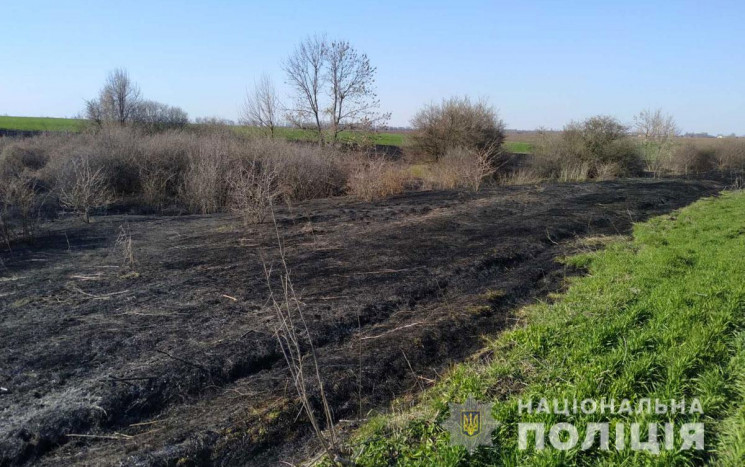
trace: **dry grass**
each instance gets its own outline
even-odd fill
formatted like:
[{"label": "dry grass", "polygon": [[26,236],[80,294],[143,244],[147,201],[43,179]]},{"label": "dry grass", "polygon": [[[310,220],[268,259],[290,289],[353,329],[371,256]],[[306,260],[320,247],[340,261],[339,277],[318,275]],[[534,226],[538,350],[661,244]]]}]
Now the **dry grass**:
[{"label": "dry grass", "polygon": [[435,189],[448,189],[465,188],[477,191],[485,180],[496,172],[494,160],[494,151],[488,149],[484,150],[472,150],[461,148],[457,148],[449,150],[431,166],[425,181],[428,186]]},{"label": "dry grass", "polygon": [[117,238],[114,245],[114,249],[121,260],[122,266],[133,271],[136,263],[135,259],[133,241],[128,227],[121,224]]},{"label": "dry grass", "polygon": [[544,180],[534,169],[527,167],[529,168],[520,168],[512,172],[506,173],[499,177],[499,183],[506,186],[515,185],[537,184],[543,182]]},{"label": "dry grass", "polygon": [[347,185],[349,193],[353,196],[365,201],[369,201],[399,194],[403,192],[411,177],[406,168],[381,158],[370,158],[366,160],[360,159],[352,164]]}]

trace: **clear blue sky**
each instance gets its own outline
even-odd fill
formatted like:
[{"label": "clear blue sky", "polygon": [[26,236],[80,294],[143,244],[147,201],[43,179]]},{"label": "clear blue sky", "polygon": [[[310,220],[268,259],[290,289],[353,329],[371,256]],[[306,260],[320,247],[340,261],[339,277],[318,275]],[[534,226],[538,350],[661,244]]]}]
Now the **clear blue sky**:
[{"label": "clear blue sky", "polygon": [[242,1],[54,1],[5,1],[0,5],[0,114],[36,116],[73,116],[82,109],[84,99],[96,95],[109,69],[126,67],[147,98],[183,107],[191,117],[212,116],[236,119],[245,90],[263,72],[269,73],[278,85],[285,86],[280,63],[304,36],[315,33],[346,39],[369,56],[378,69],[378,89],[383,108],[393,114],[391,125],[405,125],[420,106],[454,94],[489,98],[511,129],[559,128],[568,121],[600,113],[614,115],[627,123],[641,108],[661,108],[675,116],[682,130],[745,134],[745,2],[739,1],[435,1],[324,2]]}]

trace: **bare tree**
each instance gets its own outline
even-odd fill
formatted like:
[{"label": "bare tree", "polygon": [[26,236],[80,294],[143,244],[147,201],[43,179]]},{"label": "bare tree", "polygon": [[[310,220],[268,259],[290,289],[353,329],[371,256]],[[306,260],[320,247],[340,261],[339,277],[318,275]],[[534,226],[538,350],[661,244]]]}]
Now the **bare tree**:
[{"label": "bare tree", "polygon": [[661,108],[654,111],[648,110],[644,110],[634,117],[634,129],[646,140],[662,143],[669,141],[678,134],[678,129],[674,119],[671,115],[663,114]]},{"label": "bare tree", "polygon": [[336,142],[340,132],[346,125],[361,124],[367,126],[372,125],[379,121],[388,119],[389,114],[377,114],[376,109],[380,106],[374,87],[376,68],[370,65],[370,61],[366,54],[360,54],[346,41],[334,41],[327,47],[327,80],[330,84],[330,96],[332,101],[328,111],[331,117],[330,124],[332,132],[332,141]]},{"label": "bare tree", "polygon": [[320,100],[322,89],[326,80],[324,72],[324,66],[327,60],[328,48],[325,37],[316,35],[305,39],[295,50],[285,63],[284,68],[289,83],[294,89],[296,94],[294,107],[288,113],[289,120],[299,127],[307,127],[309,123],[317,133],[318,141],[320,145],[324,144],[322,116],[322,106]]},{"label": "bare tree", "polygon": [[311,128],[317,133],[319,144],[323,145],[325,141],[324,129],[330,129],[329,139],[333,142],[337,142],[340,132],[344,129],[371,129],[388,119],[391,115],[378,113],[379,102],[374,88],[376,68],[372,66],[366,54],[360,53],[346,41],[338,41],[328,42],[324,36],[312,36],[304,40],[285,63],[284,68],[287,75],[288,83],[295,89],[295,105],[288,113],[288,119],[294,124],[302,128]]},{"label": "bare tree", "polygon": [[141,101],[141,95],[139,87],[131,80],[127,71],[123,69],[117,69],[109,73],[105,84],[99,95],[98,100],[86,101],[86,111],[88,118],[97,122],[108,121],[113,121],[123,125],[131,121],[137,114]]},{"label": "bare tree", "polygon": [[170,129],[184,128],[188,123],[188,115],[183,109],[153,101],[147,100],[140,101],[131,117],[132,122],[151,132],[155,132]]},{"label": "bare tree", "polygon": [[250,125],[256,126],[267,129],[271,138],[275,137],[275,130],[279,122],[280,115],[281,103],[273,83],[268,75],[264,74],[254,88],[253,93],[247,92],[242,115],[244,121]]},{"label": "bare tree", "polygon": [[643,146],[644,156],[649,170],[650,170],[657,176],[667,161],[672,158],[672,154],[674,149],[674,138],[679,132],[673,116],[664,114],[658,109],[654,111],[648,110],[644,110],[634,117],[634,128],[643,140]]}]

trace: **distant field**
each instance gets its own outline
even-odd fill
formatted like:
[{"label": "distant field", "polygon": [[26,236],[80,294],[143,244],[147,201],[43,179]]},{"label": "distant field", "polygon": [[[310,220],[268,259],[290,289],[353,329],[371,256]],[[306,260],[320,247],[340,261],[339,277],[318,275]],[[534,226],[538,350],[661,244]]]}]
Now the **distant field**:
[{"label": "distant field", "polygon": [[532,146],[530,143],[519,141],[505,141],[504,146],[506,150],[512,153],[523,154],[528,154],[532,152]]},{"label": "distant field", "polygon": [[[296,128],[289,128],[284,127],[275,129],[277,137],[293,141],[312,141],[316,138],[313,131]],[[407,135],[403,133],[379,133],[375,135],[374,141],[377,145],[402,146],[407,143]],[[236,127],[236,131],[243,134],[262,134],[263,130],[253,127]],[[349,131],[345,131],[340,134],[341,141],[353,141],[361,135]]]},{"label": "distant field", "polygon": [[[35,131],[58,131],[79,132],[84,127],[86,120],[77,119],[42,117],[26,117],[0,116],[0,130]],[[410,133],[400,132],[383,132],[375,135],[374,144],[403,147],[411,142]],[[514,153],[532,153],[532,145],[529,141],[530,134],[524,135],[508,135],[504,144],[507,151]],[[293,141],[313,141],[315,137],[312,131],[295,128],[277,128],[277,137]],[[260,134],[261,130],[257,128],[241,126],[236,128],[237,133],[248,134]],[[341,141],[351,141],[360,136],[352,132],[346,131],[341,133]]]},{"label": "distant field", "polygon": [[0,130],[35,131],[62,131],[77,132],[81,130],[85,124],[85,120],[79,119],[58,118],[44,117],[26,117],[0,116]]}]

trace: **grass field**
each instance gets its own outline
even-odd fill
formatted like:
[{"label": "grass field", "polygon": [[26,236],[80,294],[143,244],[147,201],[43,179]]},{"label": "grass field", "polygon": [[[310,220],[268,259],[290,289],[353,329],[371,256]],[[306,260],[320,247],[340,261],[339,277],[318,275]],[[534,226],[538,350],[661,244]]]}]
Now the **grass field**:
[{"label": "grass field", "polygon": [[[76,119],[41,117],[24,117],[0,116],[0,130],[37,131],[63,131],[76,132],[81,131],[85,124],[86,120]],[[374,140],[375,144],[402,147],[410,143],[409,134],[402,132],[383,132],[375,135]],[[312,131],[294,128],[283,128],[277,128],[277,137],[293,141],[313,141],[315,137]],[[507,140],[504,144],[506,150],[513,153],[531,153],[532,145],[527,142]],[[238,133],[249,134],[261,134],[262,130],[256,128],[240,126],[235,128]],[[342,132],[341,141],[352,141],[359,136],[351,132]]]},{"label": "grass field", "polygon": [[[635,226],[633,238],[596,238],[582,243],[588,252],[564,260],[569,265],[588,269],[589,275],[573,279],[567,291],[549,303],[540,303],[523,310],[518,315],[521,324],[488,343],[477,359],[457,366],[423,396],[418,404],[372,420],[357,433],[357,461],[361,465],[683,465],[695,464],[745,465],[745,282],[745,192],[729,192],[718,198],[708,198],[680,211]],[[646,398],[700,400],[704,414],[617,414],[519,414],[518,400],[628,399],[634,403]],[[462,448],[449,446],[449,436],[439,424],[447,419],[448,402],[463,402],[470,393],[478,400],[495,402],[493,417],[503,424],[492,434],[494,445],[470,455]],[[705,423],[705,450],[663,450],[657,455],[629,448],[629,424],[637,422]],[[566,452],[553,449],[546,438],[545,450],[518,450],[516,428],[518,422],[544,422],[547,426],[560,422],[573,423],[579,430],[579,444]],[[580,450],[588,422],[610,422],[611,449],[599,450],[597,438],[592,449]],[[618,451],[615,445],[615,424],[626,424],[626,447]],[[606,245],[604,249],[592,253],[590,246]]]},{"label": "grass field", "polygon": [[[280,127],[276,129],[276,137],[286,139],[292,141],[315,141],[316,137],[314,131],[295,128]],[[407,135],[403,133],[383,133],[375,133],[374,140],[375,144],[384,145],[397,146],[401,147],[407,143]],[[264,130],[253,127],[240,126],[236,128],[236,132],[244,134],[267,134]],[[340,134],[341,141],[353,141],[361,136],[350,131],[345,131]]]},{"label": "grass field", "polygon": [[32,131],[62,131],[77,132],[81,130],[85,124],[85,120],[61,118],[41,117],[26,117],[0,116],[0,129],[5,130]]},{"label": "grass field", "polygon": [[507,151],[512,153],[521,154],[528,154],[532,152],[532,145],[526,142],[516,141],[508,141],[510,140],[504,142],[504,146]]}]

